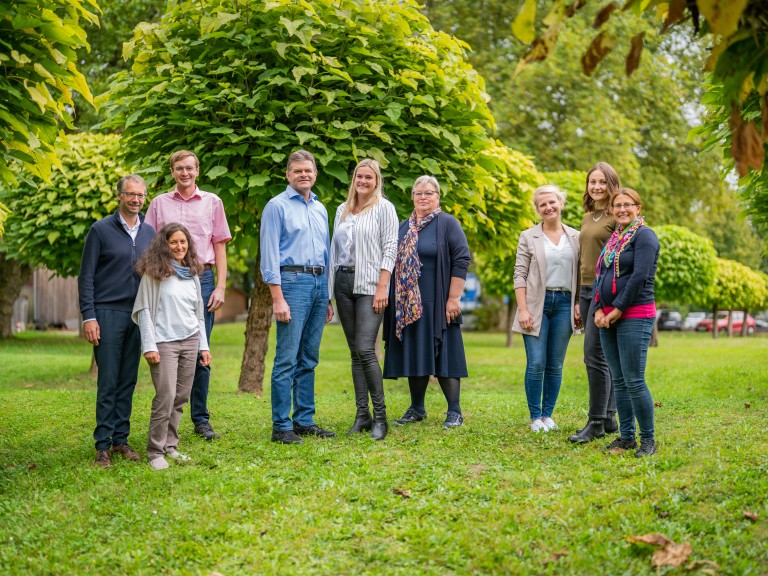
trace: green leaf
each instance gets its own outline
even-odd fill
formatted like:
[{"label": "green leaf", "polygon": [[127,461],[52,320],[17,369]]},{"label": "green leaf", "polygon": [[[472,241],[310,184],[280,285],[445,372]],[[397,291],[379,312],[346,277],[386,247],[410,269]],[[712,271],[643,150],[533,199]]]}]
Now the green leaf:
[{"label": "green leaf", "polygon": [[206,172],[206,177],[211,180],[213,180],[229,172],[229,169],[225,166],[218,165],[212,168]]}]

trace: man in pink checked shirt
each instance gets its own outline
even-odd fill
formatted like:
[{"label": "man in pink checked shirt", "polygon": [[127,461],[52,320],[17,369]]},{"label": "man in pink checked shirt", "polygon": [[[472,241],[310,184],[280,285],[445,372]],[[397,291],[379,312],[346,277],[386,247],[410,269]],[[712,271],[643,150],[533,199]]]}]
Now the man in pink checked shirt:
[{"label": "man in pink checked shirt", "polygon": [[[199,161],[194,153],[186,150],[180,150],[171,155],[170,161],[171,173],[176,183],[175,189],[152,199],[144,220],[157,230],[166,224],[174,222],[183,224],[190,231],[199,257],[205,268],[200,280],[204,305],[204,313],[207,336],[209,343],[214,320],[214,312],[224,305],[227,273],[226,243],[232,239],[221,199],[214,194],[200,190],[195,183],[199,172]],[[198,362],[196,369],[190,401],[190,410],[195,432],[209,441],[220,437],[210,425],[207,404],[210,376],[210,366],[203,366]],[[216,283],[212,268],[216,267]]]}]

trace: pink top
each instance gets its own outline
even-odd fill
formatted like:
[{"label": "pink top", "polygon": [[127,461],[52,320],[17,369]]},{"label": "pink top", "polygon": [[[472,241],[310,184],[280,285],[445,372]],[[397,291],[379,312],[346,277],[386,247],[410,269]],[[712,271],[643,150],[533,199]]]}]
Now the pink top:
[{"label": "pink top", "polygon": [[[622,312],[621,319],[637,319],[656,318],[656,307],[654,302],[631,306]],[[603,306],[603,310],[606,315],[609,313],[616,308],[609,306]]]},{"label": "pink top", "polygon": [[201,264],[215,264],[214,244],[232,240],[221,199],[214,194],[196,188],[195,192],[188,200],[184,199],[177,189],[160,195],[152,200],[146,212],[145,221],[151,225],[157,231],[166,224],[175,222],[184,225],[189,231],[193,239]]}]

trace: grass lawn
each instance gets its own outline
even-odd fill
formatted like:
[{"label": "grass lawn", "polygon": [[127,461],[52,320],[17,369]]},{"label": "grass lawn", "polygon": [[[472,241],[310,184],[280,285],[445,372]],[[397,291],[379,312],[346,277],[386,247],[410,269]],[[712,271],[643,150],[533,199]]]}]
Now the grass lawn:
[{"label": "grass lawn", "polygon": [[[333,440],[308,439],[302,446],[272,444],[269,393],[261,398],[236,392],[243,342],[243,324],[217,325],[213,335],[212,422],[224,438],[210,444],[195,436],[186,413],[182,422],[180,447],[194,462],[154,473],[147,464],[118,461],[106,471],[92,465],[95,393],[88,343],[68,335],[26,334],[0,344],[0,571],[7,574],[373,574],[652,574],[652,547],[629,543],[626,537],[660,532],[676,542],[690,542],[689,573],[768,574],[768,337],[713,340],[702,334],[662,334],[661,346],[650,351],[648,381],[656,403],[657,455],[644,459],[605,453],[606,440],[573,447],[566,438],[586,421],[587,382],[580,356],[581,337],[573,338],[566,362],[563,387],[554,417],[561,430],[536,436],[529,431],[523,384],[525,362],[521,339],[506,350],[502,334],[465,333],[470,376],[463,384],[464,427],[443,431],[445,404],[437,384],[429,387],[426,422],[402,428],[393,426],[386,441],[375,443],[366,435],[345,436],[355,412],[345,341],[338,325],[327,327],[317,374],[317,422],[340,434]],[[134,400],[131,444],[144,453],[153,391],[144,362]],[[391,424],[409,405],[406,381],[385,382]]]}]

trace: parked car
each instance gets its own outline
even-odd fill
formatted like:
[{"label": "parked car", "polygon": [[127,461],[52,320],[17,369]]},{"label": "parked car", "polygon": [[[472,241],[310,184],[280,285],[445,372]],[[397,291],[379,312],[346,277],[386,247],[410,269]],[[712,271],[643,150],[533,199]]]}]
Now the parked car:
[{"label": "parked car", "polygon": [[[726,331],[728,326],[728,311],[719,311],[716,325],[718,331]],[[735,311],[733,314],[733,332],[737,333],[741,332],[743,324],[743,312]],[[699,322],[696,328],[697,331],[704,331],[711,332],[713,328],[713,319],[709,318]],[[749,313],[747,316],[747,334],[753,334],[757,331],[756,321]]]},{"label": "parked car", "polygon": [[765,321],[760,319],[756,319],[755,321],[756,325],[756,331],[760,333],[763,333],[768,332],[768,322]]},{"label": "parked car", "polygon": [[696,330],[699,323],[707,318],[707,314],[704,312],[690,312],[686,317],[683,323],[683,330]]},{"label": "parked car", "polygon": [[665,310],[660,310],[657,316],[657,324],[658,330],[675,331],[681,331],[683,327],[682,315],[677,310],[673,310],[663,309]]}]

